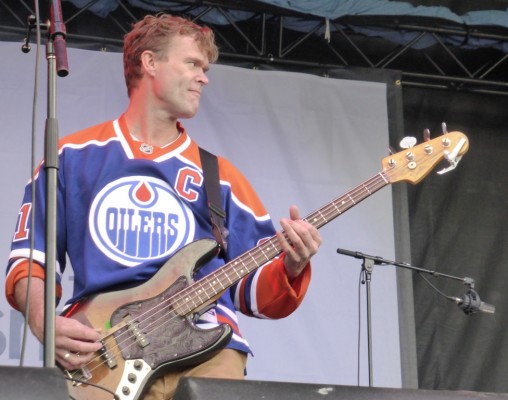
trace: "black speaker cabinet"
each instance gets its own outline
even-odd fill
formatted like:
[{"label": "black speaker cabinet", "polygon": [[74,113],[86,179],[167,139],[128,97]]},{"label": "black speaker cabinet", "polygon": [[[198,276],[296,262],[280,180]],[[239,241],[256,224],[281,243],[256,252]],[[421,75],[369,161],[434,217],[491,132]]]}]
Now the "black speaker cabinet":
[{"label": "black speaker cabinet", "polygon": [[440,400],[508,400],[508,394],[483,393],[467,391],[440,391],[411,389],[379,388],[317,384],[287,383],[280,382],[227,380],[204,378],[182,378],[177,387],[174,400],[339,400]]},{"label": "black speaker cabinet", "polygon": [[0,366],[0,400],[69,400],[69,395],[65,378],[61,370],[50,368],[22,367]]}]

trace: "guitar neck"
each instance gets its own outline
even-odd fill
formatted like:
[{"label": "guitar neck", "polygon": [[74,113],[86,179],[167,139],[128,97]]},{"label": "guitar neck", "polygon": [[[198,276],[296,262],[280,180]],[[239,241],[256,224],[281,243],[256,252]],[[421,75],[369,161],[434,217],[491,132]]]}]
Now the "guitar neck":
[{"label": "guitar neck", "polygon": [[[186,315],[200,308],[203,304],[207,304],[217,296],[247,275],[279,255],[282,251],[276,236],[272,237],[203,278],[193,283],[177,294],[172,307],[182,315]],[[373,177],[341,196],[333,200],[303,219],[319,229],[360,202],[390,183],[384,173],[380,172]]]},{"label": "guitar neck", "polygon": [[306,217],[305,220],[318,229],[325,225],[357,204],[382,188],[390,182],[382,171],[373,177],[338,198],[333,200],[318,210]]}]

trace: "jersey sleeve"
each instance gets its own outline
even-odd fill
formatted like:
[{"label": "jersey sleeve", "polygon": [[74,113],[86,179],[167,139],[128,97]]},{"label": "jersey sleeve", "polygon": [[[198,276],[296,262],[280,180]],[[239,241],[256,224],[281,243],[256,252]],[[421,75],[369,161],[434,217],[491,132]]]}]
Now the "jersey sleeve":
[{"label": "jersey sleeve", "polygon": [[[13,297],[16,283],[20,280],[30,275],[37,278],[45,279],[46,251],[46,173],[42,162],[34,174],[34,181],[29,181],[26,186],[21,206],[19,210],[7,266],[5,285],[5,294],[9,303],[13,308],[18,309]],[[56,258],[56,292],[58,302],[61,296],[61,275],[66,263],[64,222],[65,218],[64,212],[60,206],[56,215],[57,224],[56,228],[58,235],[56,242],[57,253]],[[57,180],[57,203],[61,203],[63,199],[62,194],[63,180],[59,173]],[[32,259],[32,268],[30,268],[30,259]]]},{"label": "jersey sleeve", "polygon": [[[277,319],[286,317],[296,310],[302,302],[310,283],[311,275],[311,267],[309,263],[300,276],[290,282],[284,267],[284,252],[245,277],[232,287],[231,294],[236,309],[246,315],[261,318]],[[275,235],[275,229],[271,219],[262,203],[247,179],[235,168],[225,160],[219,159],[221,170],[221,180],[224,176],[230,186],[231,190],[227,206],[227,226],[230,233],[228,240],[228,258],[232,259],[241,255],[252,249],[252,248]]]},{"label": "jersey sleeve", "polygon": [[292,313],[299,307],[303,300],[309,286],[311,277],[311,265],[309,263],[298,277],[290,282],[286,273],[283,262],[284,254],[282,256],[265,265],[242,280],[237,287],[235,301],[235,305],[243,314],[259,318],[272,319],[278,319],[286,317]]},{"label": "jersey sleeve", "polygon": [[[31,268],[29,259],[21,258],[12,263],[11,271],[7,277],[5,287],[5,293],[8,303],[15,309],[19,311],[19,309],[14,297],[14,291],[16,283],[20,280],[29,276],[44,280],[45,278],[45,269],[35,262],[32,262]],[[57,283],[55,297],[56,295],[56,302],[58,302],[62,295],[62,288],[60,283]]]}]

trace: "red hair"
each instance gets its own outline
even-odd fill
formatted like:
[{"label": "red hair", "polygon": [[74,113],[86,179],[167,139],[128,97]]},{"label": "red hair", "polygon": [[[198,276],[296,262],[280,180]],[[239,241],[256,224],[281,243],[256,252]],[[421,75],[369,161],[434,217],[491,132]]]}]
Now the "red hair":
[{"label": "red hair", "polygon": [[167,14],[146,15],[142,20],[133,25],[133,29],[124,37],[124,51],[123,55],[124,65],[124,74],[129,96],[133,88],[135,88],[138,81],[142,77],[141,62],[141,55],[144,51],[149,50],[155,53],[161,58],[165,58],[168,43],[177,35],[194,37],[199,47],[208,58],[210,63],[214,63],[218,57],[218,49],[215,43],[213,31],[208,27],[198,25],[187,19]]}]

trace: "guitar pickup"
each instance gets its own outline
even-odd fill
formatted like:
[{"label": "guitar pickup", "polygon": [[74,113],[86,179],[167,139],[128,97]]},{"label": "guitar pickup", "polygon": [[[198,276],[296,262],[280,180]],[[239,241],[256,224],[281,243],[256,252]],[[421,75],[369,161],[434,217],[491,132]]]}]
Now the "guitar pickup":
[{"label": "guitar pickup", "polygon": [[142,348],[143,348],[149,345],[150,343],[143,331],[141,330],[137,321],[131,319],[130,316],[126,316],[124,319],[127,325],[128,330],[131,332],[134,337],[137,344]]},{"label": "guitar pickup", "polygon": [[104,341],[102,341],[103,346],[99,349],[99,352],[101,356],[104,360],[110,369],[114,369],[117,365],[117,361],[116,360],[109,350],[108,350]]}]

